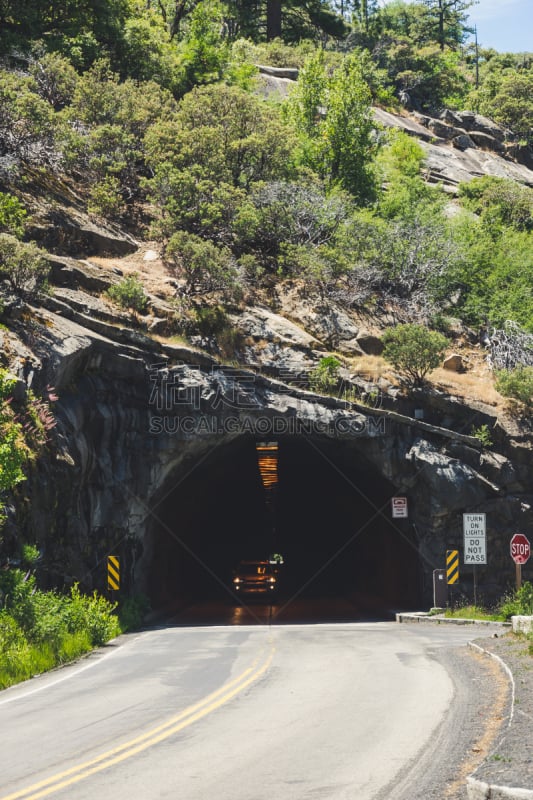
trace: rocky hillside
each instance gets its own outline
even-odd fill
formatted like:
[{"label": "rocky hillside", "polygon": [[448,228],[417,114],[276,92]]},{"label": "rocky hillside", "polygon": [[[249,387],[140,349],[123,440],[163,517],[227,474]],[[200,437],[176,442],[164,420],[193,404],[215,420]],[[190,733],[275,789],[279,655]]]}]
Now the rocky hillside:
[{"label": "rocky hillside", "polygon": [[[124,556],[134,589],[148,588],[157,538],[145,509],[165,491],[169,480],[206,456],[206,438],[181,431],[177,438],[169,428],[182,420],[181,397],[199,398],[186,420],[196,430],[209,414],[222,427],[216,435],[222,444],[234,443],[237,433],[224,427],[228,419],[245,421],[253,433],[256,420],[296,420],[297,426],[314,426],[314,435],[342,441],[354,459],[365,459],[382,479],[417,497],[416,525],[421,537],[417,545],[427,564],[435,564],[450,538],[459,539],[458,514],[462,508],[489,507],[495,556],[492,592],[502,591],[507,554],[498,534],[503,527],[529,521],[533,502],[527,480],[531,468],[532,422],[495,390],[488,346],[477,328],[447,316],[448,352],[424,389],[407,391],[402,379],[383,358],[382,332],[405,318],[411,297],[407,294],[400,305],[384,294],[379,302],[345,303],[344,287],[336,291],[302,273],[280,276],[266,273],[261,281],[246,281],[231,297],[217,287],[194,293],[179,269],[171,268],[165,243],[148,238],[146,224],[125,230],[88,214],[82,188],[73,180],[29,167],[16,192],[29,212],[25,236],[45,249],[50,291],[38,294],[18,292],[8,280],[3,284],[0,337],[3,367],[15,378],[14,403],[33,396],[51,398],[57,421],[44,450],[9,500],[1,545],[2,560],[16,557],[21,541],[37,541],[45,554],[41,578],[54,585],[82,578],[87,589],[99,585],[92,566],[118,541],[128,542]],[[421,141],[426,153],[425,180],[444,185],[446,214],[456,213],[459,184],[485,175],[506,178],[531,187],[533,176],[525,155],[507,144],[508,133],[489,121],[473,115],[446,113],[438,120],[416,114],[395,115],[376,109],[373,114],[383,127],[396,127]],[[310,392],[310,374],[330,355],[341,365],[331,397]],[[142,284],[143,302],[137,309],[120,306],[112,292],[130,276]],[[161,413],[156,437],[148,435],[155,405]],[[348,425],[350,436],[338,435]]]}]

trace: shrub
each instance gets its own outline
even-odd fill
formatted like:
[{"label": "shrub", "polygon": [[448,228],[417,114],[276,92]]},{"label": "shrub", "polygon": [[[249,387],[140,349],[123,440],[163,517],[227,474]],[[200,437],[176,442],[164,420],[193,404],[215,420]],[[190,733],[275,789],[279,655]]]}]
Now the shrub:
[{"label": "shrub", "polygon": [[150,609],[150,604],[146,596],[142,595],[136,595],[127,598],[120,607],[118,612],[120,625],[122,631],[134,630],[140,627],[146,615]]},{"label": "shrub", "polygon": [[122,632],[119,620],[113,613],[115,606],[97,594],[83,595],[76,584],[68,595],[53,591],[44,592],[37,589],[35,577],[18,569],[0,570],[0,689],[78,657],[95,646],[99,646]]},{"label": "shrub", "polygon": [[98,182],[91,188],[87,207],[89,214],[98,217],[109,218],[113,219],[119,217],[123,212],[125,208],[120,189],[120,182],[113,176],[106,176],[104,179]]},{"label": "shrub", "polygon": [[529,366],[519,366],[512,370],[501,370],[496,373],[496,388],[498,392],[504,396],[522,402],[530,409],[533,405],[533,367]]},{"label": "shrub", "polygon": [[230,251],[226,248],[218,247],[209,241],[205,241],[196,235],[180,231],[172,236],[165,250],[165,257],[176,275],[185,279],[187,293],[191,294],[209,291],[236,289],[236,269]]},{"label": "shrub", "polygon": [[144,291],[142,284],[138,278],[136,273],[126,277],[117,284],[111,287],[106,291],[109,298],[123,308],[128,309],[136,313],[143,313],[146,309],[148,303],[148,299]]},{"label": "shrub", "polygon": [[483,447],[491,447],[493,443],[490,430],[487,424],[483,424],[478,427],[473,427],[471,431],[471,435],[479,440],[479,441]]},{"label": "shrub", "polygon": [[321,359],[317,367],[309,373],[310,387],[315,391],[323,393],[328,393],[335,389],[338,383],[339,375],[338,375],[341,364],[339,360],[332,356],[328,356]]},{"label": "shrub", "polygon": [[84,595],[80,591],[77,583],[71,589],[69,601],[66,608],[67,624],[68,631],[73,633],[85,630],[88,634],[92,645],[98,646],[120,634],[119,619],[111,613],[116,606],[95,592],[91,595]]},{"label": "shrub", "polygon": [[0,192],[0,231],[9,233],[18,238],[21,238],[24,232],[24,224],[27,213],[22,203],[15,197],[9,194]]},{"label": "shrub", "polygon": [[533,614],[533,583],[525,581],[519,589],[505,599],[500,608],[500,611],[505,620],[509,620],[512,616],[519,615],[526,615],[528,616]]},{"label": "shrub", "polygon": [[0,233],[0,278],[5,278],[17,294],[30,297],[46,289],[48,274],[51,269],[43,257],[43,252],[34,243],[24,243],[19,241],[12,235]]},{"label": "shrub", "polygon": [[403,324],[387,330],[382,337],[385,347],[383,353],[384,358],[391,363],[404,377],[409,385],[418,386],[423,384],[426,376],[429,372],[439,366],[447,345],[447,340],[443,335],[437,332],[428,330],[425,326],[414,324]]},{"label": "shrub", "polygon": [[201,307],[196,310],[196,325],[199,332],[202,336],[215,336],[221,333],[231,325],[230,321],[226,312],[222,306],[218,305],[214,307]]}]

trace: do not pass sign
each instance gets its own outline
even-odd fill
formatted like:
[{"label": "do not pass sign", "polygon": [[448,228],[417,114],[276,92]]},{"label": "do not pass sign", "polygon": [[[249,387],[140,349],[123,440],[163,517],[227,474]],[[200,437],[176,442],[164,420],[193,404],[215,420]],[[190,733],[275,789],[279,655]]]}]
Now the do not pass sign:
[{"label": "do not pass sign", "polygon": [[531,552],[530,542],[524,534],[517,533],[512,538],[510,544],[510,551],[512,559],[514,560],[516,564],[523,565],[529,560]]}]

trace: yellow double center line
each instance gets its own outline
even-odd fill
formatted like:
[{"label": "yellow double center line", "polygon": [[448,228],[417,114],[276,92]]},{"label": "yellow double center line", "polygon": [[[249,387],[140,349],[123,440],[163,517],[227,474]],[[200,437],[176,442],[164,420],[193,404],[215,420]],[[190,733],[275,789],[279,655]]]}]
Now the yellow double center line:
[{"label": "yellow double center line", "polygon": [[190,706],[160,725],[133,739],[94,758],[18,791],[0,798],[0,800],[36,800],[50,795],[124,761],[170,737],[219,708],[260,678],[268,670],[274,654],[273,646],[264,661],[258,665],[259,659],[237,677],[200,701]]}]

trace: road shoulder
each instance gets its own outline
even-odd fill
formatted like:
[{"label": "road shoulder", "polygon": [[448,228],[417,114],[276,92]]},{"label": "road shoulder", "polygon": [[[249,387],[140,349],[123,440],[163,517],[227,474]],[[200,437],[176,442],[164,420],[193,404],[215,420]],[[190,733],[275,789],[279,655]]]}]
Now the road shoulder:
[{"label": "road shoulder", "polygon": [[506,675],[509,692],[504,724],[491,749],[468,777],[466,797],[470,800],[533,800],[533,746],[531,742],[531,728],[533,721],[533,656],[529,653],[527,640],[512,633],[509,625],[500,625],[495,632],[495,624],[470,620],[456,620],[422,614],[397,614],[397,621],[404,623],[441,624],[472,624],[472,647],[500,666],[500,675]]},{"label": "road shoulder", "polygon": [[512,684],[512,703],[507,724],[490,754],[468,780],[468,800],[512,800],[533,800],[533,746],[531,740],[531,732],[533,720],[533,659],[528,650],[527,640],[509,633],[502,636],[477,639],[473,643],[495,658],[501,660],[509,671]]}]

